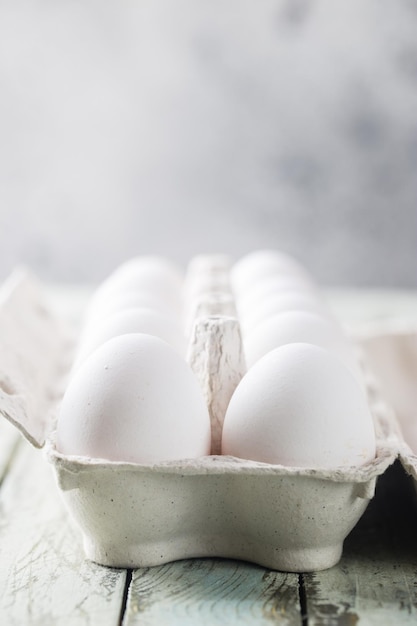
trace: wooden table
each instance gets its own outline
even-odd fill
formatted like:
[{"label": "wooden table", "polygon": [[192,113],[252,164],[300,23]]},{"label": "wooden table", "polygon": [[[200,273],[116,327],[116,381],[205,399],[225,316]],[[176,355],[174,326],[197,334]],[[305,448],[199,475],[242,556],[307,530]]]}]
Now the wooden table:
[{"label": "wooden table", "polygon": [[[84,557],[79,533],[72,525],[57,489],[51,469],[40,452],[33,449],[4,420],[0,425],[0,624],[7,626],[50,625],[150,626],[154,625],[269,624],[323,626],[374,625],[385,626],[417,623],[417,506],[414,488],[398,462],[379,480],[376,495],[361,520],[346,540],[343,557],[338,565],[326,571],[307,574],[280,573],[244,562],[219,559],[186,560],[162,566],[132,570],[107,568],[88,561]],[[414,315],[417,310],[417,296],[413,294],[332,291],[330,299],[338,313],[348,321],[356,323],[395,314]],[[68,291],[54,291],[66,311]]]}]

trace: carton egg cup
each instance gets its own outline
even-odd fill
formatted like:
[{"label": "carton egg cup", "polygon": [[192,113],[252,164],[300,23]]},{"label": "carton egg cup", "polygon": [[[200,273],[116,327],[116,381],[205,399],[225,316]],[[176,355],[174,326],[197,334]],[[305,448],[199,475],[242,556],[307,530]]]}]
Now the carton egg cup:
[{"label": "carton egg cup", "polygon": [[55,447],[55,428],[57,409],[64,390],[71,357],[72,342],[67,328],[45,303],[41,286],[28,273],[17,273],[11,277],[0,295],[0,412],[19,429],[33,446],[44,449],[55,473],[60,491],[69,511],[82,533],[86,557],[103,565],[131,568],[156,565],[191,557],[223,557],[247,560],[274,570],[301,572],[325,569],[335,565],[341,557],[344,539],[359,520],[374,492],[376,479],[400,454],[407,455],[395,418],[380,401],[371,375],[366,373],[369,402],[377,434],[377,456],[371,463],[361,467],[327,470],[285,467],[220,455],[222,421],[230,398],[245,370],[239,326],[229,299],[214,293],[204,295],[195,309],[193,330],[187,359],[200,381],[209,410],[212,426],[212,456],[146,465],[63,455]]}]

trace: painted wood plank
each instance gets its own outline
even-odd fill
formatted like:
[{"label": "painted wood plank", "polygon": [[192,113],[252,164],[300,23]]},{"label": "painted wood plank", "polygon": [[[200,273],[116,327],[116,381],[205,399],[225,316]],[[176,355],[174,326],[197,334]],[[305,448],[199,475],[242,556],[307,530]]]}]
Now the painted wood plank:
[{"label": "painted wood plank", "polygon": [[413,486],[398,462],[379,481],[376,497],[371,503],[362,519],[346,540],[344,554],[340,564],[327,571],[304,575],[304,580],[309,626],[346,626],[358,624],[362,626],[403,626],[417,623],[417,508]]},{"label": "painted wood plank", "polygon": [[302,622],[299,601],[298,575],[273,572],[248,563],[221,559],[197,559],[182,561],[168,565],[134,570],[123,626],[173,626],[177,624],[183,626],[196,626],[222,624],[233,624],[259,626],[273,623],[285,626],[300,626]]},{"label": "painted wood plank", "polygon": [[78,530],[72,527],[56,486],[51,468],[39,452],[22,442],[18,454],[6,476],[0,492],[0,623],[10,626],[44,626],[62,624],[73,626],[96,624],[103,626],[115,626],[119,624],[126,576],[126,571],[103,567],[85,560]]}]

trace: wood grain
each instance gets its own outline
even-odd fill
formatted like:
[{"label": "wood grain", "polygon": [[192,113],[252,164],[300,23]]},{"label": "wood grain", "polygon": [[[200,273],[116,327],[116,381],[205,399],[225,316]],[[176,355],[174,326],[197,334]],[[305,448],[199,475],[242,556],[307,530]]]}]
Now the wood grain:
[{"label": "wood grain", "polygon": [[102,567],[85,560],[78,531],[71,525],[55,485],[51,469],[41,454],[22,442],[16,459],[6,477],[0,491],[0,587],[2,594],[0,606],[0,623],[9,626],[56,626],[61,623],[67,626],[97,624],[101,626],[116,626],[119,622],[126,576],[126,571]]},{"label": "wood grain", "polygon": [[304,581],[308,614],[308,626],[394,626],[417,624],[417,509],[413,487],[401,466],[397,462],[379,481],[376,495],[362,519],[346,540],[344,554],[340,563],[330,570],[304,575]]},{"label": "wood grain", "polygon": [[184,626],[194,626],[222,624],[249,624],[254,626],[277,624],[284,626],[301,626],[301,620],[298,587],[298,575],[272,572],[260,567],[242,562],[218,559],[195,559],[158,567],[134,570],[125,618],[124,626],[173,626],[177,624]]}]

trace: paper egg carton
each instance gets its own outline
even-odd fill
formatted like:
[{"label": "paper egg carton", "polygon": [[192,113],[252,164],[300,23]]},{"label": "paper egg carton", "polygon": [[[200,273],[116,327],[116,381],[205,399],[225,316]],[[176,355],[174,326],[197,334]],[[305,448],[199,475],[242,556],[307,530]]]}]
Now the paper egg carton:
[{"label": "paper egg carton", "polygon": [[222,287],[226,261],[215,257],[204,259],[212,268],[209,282],[196,292],[189,315],[190,341],[187,359],[200,381],[210,414],[212,429],[212,455],[196,459],[173,461],[147,465],[63,455],[55,447],[55,430],[57,409],[65,387],[72,357],[73,341],[64,322],[46,305],[42,287],[34,277],[26,273],[17,273],[4,285],[0,299],[0,412],[19,429],[32,445],[45,451],[68,509],[82,533],[86,557],[101,564],[119,567],[151,566],[191,557],[225,557],[247,560],[272,569],[287,571],[311,571],[331,567],[340,559],[344,539],[360,518],[374,492],[376,480],[400,454],[407,470],[415,472],[417,466],[405,447],[395,418],[380,400],[372,375],[365,369],[369,401],[377,436],[377,457],[365,466],[324,470],[273,465],[220,455],[221,430],[227,404],[245,370],[240,329],[231,295]]},{"label": "paper egg carton", "polygon": [[414,487],[417,491],[417,343],[417,324],[412,320],[387,318],[357,332],[355,338],[366,358],[368,369],[368,394],[374,404],[378,404],[379,398],[383,395],[385,404],[389,405],[394,410],[399,430],[397,434],[397,452],[402,465],[406,471],[413,479]]}]

